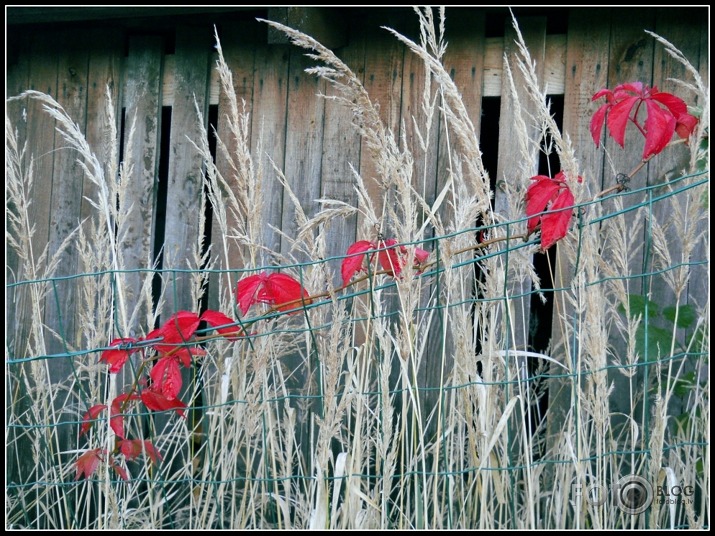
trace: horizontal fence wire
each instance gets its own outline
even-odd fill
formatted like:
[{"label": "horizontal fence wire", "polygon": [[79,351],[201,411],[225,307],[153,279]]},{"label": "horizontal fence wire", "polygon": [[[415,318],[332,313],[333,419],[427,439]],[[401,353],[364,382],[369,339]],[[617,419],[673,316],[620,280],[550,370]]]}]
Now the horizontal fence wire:
[{"label": "horizontal fence wire", "polygon": [[[56,472],[57,479],[6,482],[6,493],[22,495],[23,491],[54,488],[65,491],[90,482],[126,485],[118,474],[98,472],[85,479],[75,479],[73,459],[88,447],[87,435],[77,439],[79,429],[86,421],[81,415],[98,401],[91,400],[80,379],[89,365],[96,364],[103,352],[111,349],[144,352],[161,339],[128,341],[119,346],[109,344],[112,339],[131,336],[127,333],[107,333],[106,347],[72,348],[62,328],[66,324],[61,303],[68,287],[91,279],[115,281],[118,275],[138,273],[148,277],[161,276],[170,293],[175,274],[213,274],[230,277],[234,284],[242,278],[265,271],[292,271],[301,280],[309,270],[321,264],[339,266],[345,256],[336,256],[311,262],[226,270],[222,269],[187,270],[169,269],[112,270],[8,283],[6,289],[16,294],[37,287],[47,288],[46,307],[55,307],[59,320],[56,336],[65,351],[34,355],[15,354],[18,341],[6,348],[6,370],[15,375],[19,367],[69,360],[75,378],[67,388],[79,392],[71,414],[56,422],[42,421],[42,412],[6,422],[6,434],[50,436],[49,431],[57,427],[72,427],[74,443],[61,453],[69,467]],[[495,379],[478,378],[449,384],[392,386],[385,390],[375,369],[375,382],[362,385],[341,385],[329,394],[259,389],[251,400],[238,398],[209,403],[197,397],[189,408],[198,420],[244,411],[250,407],[299,408],[317,405],[313,411],[325,418],[325,410],[348,398],[374,401],[376,414],[386,411],[385,401],[435,395],[445,408],[450,397],[469,391],[467,399],[487,388],[500,388],[516,395],[527,386],[557,381],[568,386],[596,381],[603,372],[629,376],[648,369],[654,376],[664,366],[672,370],[696,367],[710,358],[693,344],[660,354],[656,360],[644,359],[631,363],[615,363],[593,369],[569,371],[565,366],[534,370],[526,366],[526,358],[505,348],[501,357],[524,372],[518,377]],[[426,476],[436,478],[440,486],[484,472],[503,472],[518,475],[541,468],[592,462],[599,463],[615,458],[650,460],[656,453],[649,448],[613,444],[618,448],[605,448],[595,456],[588,448],[565,459],[543,453],[527,462],[504,455],[478,464],[473,460],[464,467],[445,467],[446,460],[417,468],[407,465],[384,472],[376,461],[369,472],[344,470],[341,474],[316,473],[304,467],[289,475],[271,474],[271,468],[262,467],[221,478],[221,464],[193,475],[171,479],[166,471],[139,472],[130,476],[130,485],[173,486],[182,484],[209,487],[266,485],[268,489],[286,481],[301,487],[319,480],[337,487],[339,482],[395,480],[413,481]],[[709,183],[709,173],[698,173],[670,181],[666,186],[658,184],[612,194],[576,205],[572,233],[579,238],[581,230],[642,209],[652,212],[654,205]],[[507,241],[485,252],[475,248],[443,264],[442,244],[455,238],[486,233],[490,235],[525,227],[526,217],[516,221],[479,226],[404,245],[425,248],[438,260],[422,273],[416,275],[420,282],[438,288],[447,271],[480,266],[489,259],[507,259],[521,249],[533,250],[539,235]],[[221,326],[243,329],[241,340],[230,344],[265,345],[270,338],[279,335],[302,341],[327,336],[334,324],[328,315],[322,325],[281,324],[278,320],[286,316],[281,310],[242,316],[235,302],[232,314],[238,321]],[[309,311],[339,303],[348,307],[358,300],[371,300],[377,293],[394,294],[398,282],[385,278],[368,285],[339,288],[334,294],[297,307],[295,318],[307,318]],[[644,281],[678,270],[700,267],[709,272],[709,255],[689,261],[617,276],[605,276],[584,282],[585,288],[601,287],[615,280]],[[508,297],[484,297],[476,295],[451,302],[438,295],[436,300],[416,307],[414,314],[442,318],[455,308],[487,306],[504,302]],[[360,329],[356,326],[372,321],[400,322],[400,311],[381,306],[380,310],[339,320],[347,331]],[[709,435],[693,441],[680,440],[662,445],[658,457],[690,448],[702,453],[709,448]],[[545,289],[532,289],[508,296],[509,300],[530,300],[534,294],[552,297],[574,290],[570,285]],[[212,354],[211,343],[224,340],[213,327],[201,328],[194,333],[202,339],[200,347]],[[145,423],[156,413],[144,408],[136,407],[112,414]],[[625,208],[588,217],[593,206],[609,207],[616,198],[631,203]],[[201,372],[194,372],[193,382],[210,381]],[[644,341],[648,341],[652,326],[644,322]],[[439,403],[435,414],[438,422],[446,417]],[[54,448],[50,443],[35,442],[35,448]],[[11,407],[17,390],[5,396]],[[205,456],[217,445],[203,446]],[[196,347],[196,343],[188,342],[175,347]],[[575,275],[580,269],[578,262],[570,268]],[[654,404],[647,396],[641,402],[646,406]],[[217,372],[210,380],[220,382],[222,377]],[[269,423],[252,423],[256,427],[270,427]],[[318,367],[317,374],[327,374],[325,367]],[[68,525],[81,525],[79,516]],[[301,440],[315,440],[311,435],[302,435]],[[647,406],[643,415],[655,410]],[[437,350],[446,351],[443,342]],[[314,355],[302,356],[309,361]],[[391,343],[381,339],[378,344]]]}]

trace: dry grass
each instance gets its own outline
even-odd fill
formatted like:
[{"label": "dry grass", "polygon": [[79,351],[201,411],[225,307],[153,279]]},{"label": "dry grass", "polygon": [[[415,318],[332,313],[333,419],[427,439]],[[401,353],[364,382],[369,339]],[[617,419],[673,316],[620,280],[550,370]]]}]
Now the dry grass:
[{"label": "dry grass", "polygon": [[[397,281],[381,273],[346,289],[331,290],[301,313],[257,319],[242,342],[211,341],[188,398],[202,394],[194,419],[160,419],[137,411],[127,418],[130,435],[153,440],[166,459],[157,467],[141,462],[128,463],[131,480],[125,484],[103,465],[90,481],[73,483],[75,457],[88,448],[113,448],[115,436],[106,419],[98,421],[90,434],[61,452],[60,424],[70,415],[76,425],[86,407],[109,402],[135,380],[136,362],[121,375],[108,375],[93,353],[73,355],[74,372],[65,379],[51,379],[45,341],[60,336],[41,320],[60,251],[33,251],[30,203],[34,181],[32,156],[20,146],[6,118],[7,241],[21,261],[11,280],[30,282],[10,289],[18,314],[8,328],[6,383],[8,464],[18,467],[6,497],[7,527],[123,529],[179,528],[496,529],[679,527],[703,528],[709,524],[709,297],[689,295],[690,262],[707,254],[709,207],[701,202],[705,186],[687,189],[700,175],[667,186],[674,195],[661,201],[678,217],[664,219],[643,207],[636,219],[650,231],[655,279],[672,291],[674,312],[696,317],[686,330],[671,322],[669,343],[652,362],[639,343],[646,321],[629,297],[634,252],[642,247],[620,213],[622,198],[583,206],[583,221],[605,221],[604,226],[586,225],[559,243],[560,261],[576,273],[556,295],[554,339],[548,355],[528,353],[524,337],[514,332],[514,317],[540,283],[530,260],[539,246],[532,242],[517,250],[507,247],[505,222],[519,218],[530,171],[526,165],[506,194],[504,211],[492,211],[489,177],[482,162],[479,138],[455,85],[441,62],[445,50],[444,11],[417,10],[421,30],[419,43],[389,30],[423,61],[431,78],[423,97],[424,124],[414,125],[422,140],[413,154],[383,122],[359,78],[331,51],[307,35],[270,21],[319,64],[308,71],[335,87],[334,98],[346,105],[376,164],[381,199],[372,199],[356,170],[357,207],[325,198],[317,215],[306,215],[279,169],[262,169],[260,151],[250,151],[249,117],[238,98],[217,37],[221,87],[226,97],[229,138],[217,141],[223,168],[214,165],[206,133],[194,143],[205,159],[206,202],[211,203],[219,237],[206,257],[199,241],[191,252],[192,302],[198,303],[204,291],[202,265],[226,268],[238,257],[242,269],[281,264],[314,294],[322,293],[339,268],[332,261],[296,265],[293,253],[325,258],[324,226],[359,212],[366,236],[377,228],[413,248],[433,229],[438,236],[426,274],[418,275],[411,265]],[[153,309],[150,276],[126,270],[123,183],[133,172],[119,165],[117,132],[109,129],[101,160],[63,109],[47,95],[31,91],[20,96],[40,100],[97,190],[96,213],[62,244],[77,253],[84,276],[76,279],[81,298],[72,345],[74,349],[100,349],[116,336],[145,335],[159,315],[169,315],[162,298]],[[575,149],[554,122],[515,20],[520,68],[537,114],[521,117],[522,151],[527,159],[540,145],[528,132],[547,134],[579,203],[595,195],[575,179],[580,174]],[[644,514],[632,516],[611,505],[595,506],[573,494],[575,485],[610,484],[633,472],[653,483],[691,485],[696,491],[691,503],[654,505]],[[276,174],[296,207],[298,230],[285,257],[265,246],[262,216],[267,174]],[[443,190],[431,201],[422,196],[416,163],[436,149],[426,142],[438,116],[447,127],[450,166]],[[538,370],[549,389],[549,411],[537,421],[532,408],[544,394],[526,374],[527,357],[542,364]],[[221,311],[233,317],[235,276],[226,270],[215,281]],[[615,377],[632,392],[630,408],[619,414],[611,406]],[[476,220],[488,223],[491,245],[477,248]],[[709,111],[709,92],[698,76],[692,88]],[[706,112],[690,146],[697,148],[709,129]],[[439,383],[436,391],[422,389],[428,363]],[[506,86],[515,107],[521,105],[509,71]],[[72,403],[58,409],[55,398],[61,390]],[[668,42],[663,43],[675,58],[689,65]],[[31,468],[22,455],[29,447],[34,455]],[[483,275],[475,290],[475,264]],[[703,155],[693,154],[690,172]],[[608,263],[598,253],[609,249]]]}]

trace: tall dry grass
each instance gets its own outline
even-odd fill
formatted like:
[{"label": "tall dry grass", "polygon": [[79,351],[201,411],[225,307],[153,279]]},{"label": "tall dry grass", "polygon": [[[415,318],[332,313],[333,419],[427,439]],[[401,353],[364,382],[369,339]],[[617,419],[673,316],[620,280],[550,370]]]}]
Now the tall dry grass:
[{"label": "tall dry grass", "polygon": [[[672,321],[668,348],[645,354],[642,332],[650,326],[628,289],[637,243],[621,212],[624,196],[591,203],[597,193],[579,181],[577,151],[555,123],[517,25],[518,63],[537,113],[522,117],[520,149],[526,160],[542,147],[528,132],[546,133],[581,207],[575,230],[558,244],[560,260],[575,276],[554,294],[556,335],[547,356],[516,345],[514,314],[531,298],[515,290],[514,280],[540,288],[531,260],[539,244],[505,239],[527,230],[520,218],[530,167],[518,170],[501,212],[491,209],[490,180],[482,162],[479,137],[455,85],[441,62],[445,50],[444,11],[416,10],[420,25],[419,42],[389,30],[423,61],[430,78],[423,99],[422,141],[413,151],[384,124],[358,76],[330,50],[305,34],[270,21],[319,64],[308,71],[334,86],[334,99],[347,106],[375,164],[381,199],[372,198],[360,174],[354,171],[357,207],[326,198],[315,216],[305,213],[279,168],[263,169],[259,149],[251,151],[248,114],[237,96],[217,35],[221,89],[226,96],[229,139],[218,139],[218,151],[228,166],[216,167],[209,148],[209,131],[194,143],[204,158],[206,193],[218,231],[208,262],[220,269],[216,282],[220,311],[235,317],[235,255],[244,270],[281,266],[318,298],[298,314],[242,318],[252,335],[236,343],[211,339],[189,396],[202,395],[191,419],[170,418],[162,430],[147,412],[133,412],[127,419],[132,437],[151,439],[166,458],[157,466],[141,461],[126,464],[132,479],[124,483],[105,465],[88,481],[73,482],[76,456],[88,448],[113,448],[115,436],[105,417],[71,447],[60,449],[57,423],[69,413],[77,426],[83,411],[93,403],[108,403],[134,381],[137,361],[121,375],[108,375],[97,354],[114,336],[146,335],[159,315],[170,316],[161,298],[153,308],[150,274],[126,270],[123,241],[127,208],[121,185],[132,172],[117,161],[119,139],[110,127],[102,151],[93,150],[65,111],[48,96],[32,91],[21,96],[40,100],[97,190],[94,215],[63,243],[80,258],[77,348],[93,351],[73,354],[74,374],[59,381],[50,377],[45,343],[56,334],[41,320],[59,252],[33,251],[29,205],[34,187],[33,162],[6,118],[7,241],[21,261],[11,293],[26,312],[8,330],[6,381],[8,463],[19,468],[6,491],[7,526],[35,528],[192,528],[493,529],[679,527],[701,528],[709,525],[709,297],[689,295],[690,266],[709,245],[709,207],[703,203],[703,174],[694,173],[703,155],[693,154],[687,177],[668,186],[670,195],[662,200],[678,218],[661,219],[644,207],[636,219],[649,230],[656,272],[648,279],[662,281],[674,294]],[[425,274],[408,265],[397,280],[379,272],[346,289],[325,289],[338,279],[339,259],[297,264],[294,252],[325,259],[325,227],[360,212],[360,236],[393,235],[411,251],[417,245],[432,250]],[[609,485],[631,472],[657,485],[693,485],[692,501],[677,505],[655,504],[641,515],[630,515],[611,504],[594,505],[575,494],[576,486]],[[267,174],[276,174],[295,206],[298,234],[284,237],[292,246],[284,257],[264,245],[262,216]],[[450,166],[443,188],[432,201],[422,194],[416,163],[437,149],[424,142],[438,119],[447,127]],[[690,148],[698,148],[708,132],[709,92],[698,76],[692,86],[705,108]],[[194,304],[202,298],[205,259],[200,241],[191,253]],[[632,394],[628,413],[613,413],[613,374],[623,376]],[[547,383],[552,404],[536,423],[533,407],[544,393],[533,388],[537,379]],[[420,374],[427,362],[437,363],[438,389],[426,391]],[[75,403],[59,409],[52,399],[60,389],[71,394]],[[505,86],[516,107],[521,105],[509,71]],[[528,376],[527,357],[541,363],[539,378]],[[477,220],[488,229],[488,244],[477,243]],[[658,38],[675,58],[690,66],[672,45]],[[677,316],[688,314],[696,319],[684,329]],[[26,468],[24,448],[32,448],[33,465]],[[680,244],[676,259],[671,252],[673,236]],[[431,229],[439,239],[425,241]]]}]

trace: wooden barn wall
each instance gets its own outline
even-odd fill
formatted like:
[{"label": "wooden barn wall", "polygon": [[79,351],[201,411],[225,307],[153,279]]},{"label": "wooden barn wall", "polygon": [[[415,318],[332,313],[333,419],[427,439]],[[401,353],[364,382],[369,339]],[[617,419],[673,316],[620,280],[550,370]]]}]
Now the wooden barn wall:
[{"label": "wooden barn wall", "polygon": [[[7,66],[7,96],[29,89],[44,91],[56,99],[78,123],[100,155],[105,124],[105,87],[109,86],[119,119],[125,109],[124,152],[133,168],[126,194],[132,222],[124,251],[130,267],[149,267],[159,240],[164,246],[163,269],[197,267],[197,260],[186,256],[200,238],[201,159],[190,140],[200,136],[194,102],[198,103],[206,128],[211,107],[218,106],[218,135],[226,133],[226,100],[218,90],[212,24],[176,26],[170,51],[165,34],[111,27],[79,31],[56,29],[22,33]],[[311,63],[302,50],[287,44],[269,44],[265,26],[253,20],[217,24],[225,56],[234,74],[235,89],[251,114],[250,139],[254,151],[262,138],[262,161],[269,200],[264,216],[266,244],[276,251],[287,252],[288,244],[270,225],[292,236],[296,232],[293,208],[271,169],[272,162],[282,170],[309,217],[318,210],[317,199],[325,196],[356,204],[350,165],[361,173],[371,191],[376,192],[373,163],[351,125],[349,111],[315,95],[332,92],[325,83],[303,72]],[[547,16],[524,17],[518,20],[549,94],[564,96],[563,129],[572,137],[586,179],[604,187],[612,184],[612,171],[589,137],[588,122],[595,108],[589,97],[600,88],[637,79],[691,99],[667,78],[686,74],[643,30],[648,28],[674,42],[706,77],[708,72],[708,22],[700,10],[659,8],[571,9],[566,30],[550,31]],[[48,245],[51,254],[92,210],[85,198],[93,196],[93,188],[55,130],[53,121],[35,100],[9,102],[8,117],[35,156],[35,187],[30,208],[35,226],[33,241],[35,253]],[[464,10],[454,19],[447,8],[447,67],[457,83],[474,123],[486,135],[498,139],[498,166],[490,171],[499,185],[518,167],[509,101],[502,99],[499,122],[481,125],[483,98],[502,96],[503,53],[514,49],[509,21],[500,19],[496,31],[481,9]],[[400,20],[380,20],[378,15],[348,22],[348,41],[335,51],[361,78],[387,125],[406,138],[419,155],[411,117],[422,115],[421,100],[425,82],[424,66],[380,25],[401,25]],[[44,311],[46,325],[67,337],[66,341],[49,340],[50,355],[82,347],[82,330],[72,314],[77,298],[70,282],[58,281],[55,300]],[[446,145],[438,122],[430,132],[431,153],[416,167],[417,186],[431,202],[445,183]],[[27,336],[22,297],[10,295],[7,307],[12,310],[9,347],[16,357],[23,356],[22,342]],[[357,239],[358,219],[352,217],[330,228],[327,255],[340,255]],[[167,314],[179,309],[192,309],[189,277],[179,274],[167,280]],[[76,251],[71,247],[64,251],[57,276],[70,276],[78,271]],[[617,171],[628,172],[632,167],[631,156],[614,149],[612,140],[607,140]],[[657,159],[642,176],[657,177],[675,164],[675,160]],[[53,358],[51,368],[59,380],[71,373],[71,362]],[[7,282],[32,277],[17,272],[18,259],[8,256]],[[218,307],[216,284],[209,287],[209,307]],[[168,168],[166,185],[158,183],[162,160]],[[163,187],[166,193],[164,210],[156,205]],[[136,117],[134,136],[129,140],[126,132]],[[692,282],[703,292],[706,277]],[[170,129],[161,122],[170,116]],[[528,320],[528,306],[520,314]]]}]

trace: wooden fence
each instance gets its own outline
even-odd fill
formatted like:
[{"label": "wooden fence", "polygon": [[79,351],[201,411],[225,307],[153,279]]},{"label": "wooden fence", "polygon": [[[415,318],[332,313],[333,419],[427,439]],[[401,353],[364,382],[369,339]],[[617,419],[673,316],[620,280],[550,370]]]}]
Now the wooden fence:
[{"label": "wooden fence", "polygon": [[[225,96],[220,93],[215,67],[214,23],[234,78],[235,88],[251,115],[251,142],[254,150],[262,139],[262,163],[268,171],[272,161],[282,170],[309,217],[318,210],[318,198],[333,198],[357,204],[350,164],[361,173],[372,191],[377,192],[374,167],[351,124],[350,111],[316,94],[331,92],[325,83],[303,71],[313,64],[301,50],[282,41],[252,17],[217,17],[213,20],[182,18],[168,29],[98,21],[78,26],[49,25],[12,28],[7,75],[8,97],[30,88],[51,94],[80,126],[94,149],[101,151],[107,118],[104,111],[107,85],[117,108],[116,118],[124,117],[123,154],[130,156],[134,171],[127,186],[133,224],[126,239],[128,268],[146,268],[163,245],[163,269],[187,267],[186,253],[200,237],[199,218],[203,163],[191,140],[199,138],[195,100],[207,120],[213,120],[219,136],[226,134]],[[590,98],[598,89],[637,80],[690,99],[670,78],[687,78],[685,71],[645,30],[652,30],[675,44],[707,80],[708,76],[708,8],[576,8],[516,14],[543,85],[554,100],[554,110],[576,148],[584,177],[596,191],[613,184],[612,168],[627,173],[634,163],[608,139],[612,163],[604,161],[604,152],[594,146],[587,126],[595,107]],[[459,88],[474,123],[480,131],[485,161],[497,188],[517,168],[514,132],[514,110],[502,96],[504,61],[508,61],[519,85],[514,56],[514,34],[506,10],[447,8],[445,64]],[[315,30],[334,45],[338,54],[361,78],[387,126],[415,145],[412,116],[420,120],[425,76],[423,63],[380,26],[414,34],[417,22],[410,10],[371,9],[307,10],[306,18],[334,26],[340,31]],[[94,193],[71,152],[60,150],[65,144],[54,128],[54,122],[34,100],[9,102],[7,114],[37,160],[31,210],[35,224],[34,251],[55,251],[72,230],[93,210],[87,201]],[[292,208],[275,176],[267,172],[264,187],[271,195],[264,217],[266,244],[278,252],[288,247],[271,225],[291,236],[297,231]],[[419,187],[431,203],[439,192],[446,177],[447,151],[439,126],[430,130],[429,146],[434,148],[414,175],[427,178]],[[75,296],[69,293],[59,306],[46,309],[45,324],[65,335],[69,347],[80,348],[82,327],[72,321]],[[328,255],[341,255],[359,237],[354,217],[330,230]],[[677,167],[682,154],[659,158],[640,179],[642,185]],[[18,324],[8,328],[10,354],[21,358],[25,331]],[[56,276],[69,276],[78,272],[76,253],[67,249]],[[166,311],[195,308],[179,283],[176,301],[170,295]],[[7,282],[28,276],[17,272],[18,260],[8,251]],[[136,133],[129,147],[128,124],[136,117]],[[49,353],[62,353],[68,346],[53,341]],[[209,288],[209,307],[217,307],[216,289]],[[707,280],[694,281],[700,292],[707,292]],[[57,359],[58,379],[68,373]],[[21,311],[21,302],[6,306]],[[539,161],[533,161],[534,174],[539,171]]]}]

